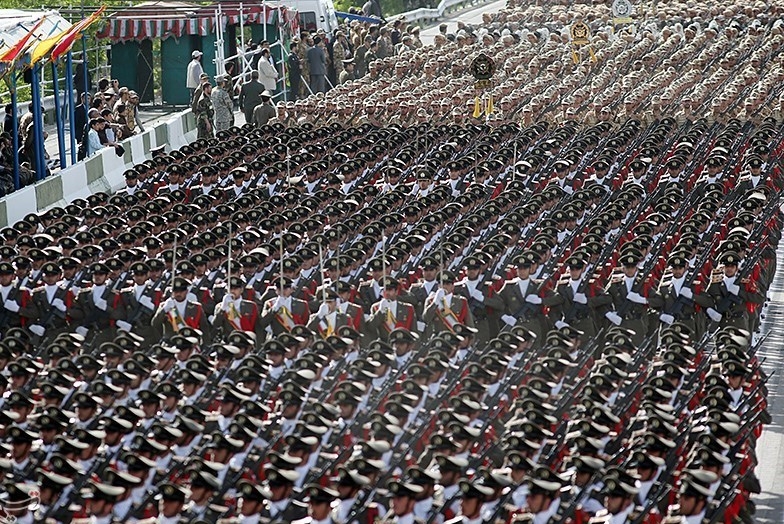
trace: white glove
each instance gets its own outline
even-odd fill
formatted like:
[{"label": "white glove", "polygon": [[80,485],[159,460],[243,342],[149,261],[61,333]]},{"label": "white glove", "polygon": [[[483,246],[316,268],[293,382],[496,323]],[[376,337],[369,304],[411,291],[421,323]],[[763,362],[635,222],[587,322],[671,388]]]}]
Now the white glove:
[{"label": "white glove", "polygon": [[102,298],[97,298],[94,302],[95,306],[99,309],[103,311],[106,311],[108,304],[106,300]]},{"label": "white glove", "polygon": [[691,289],[687,287],[682,287],[679,294],[684,297],[688,299],[692,299],[693,297],[693,293]]},{"label": "white glove", "polygon": [[660,314],[659,319],[663,322],[669,325],[672,324],[675,320],[674,316],[665,313],[661,313],[663,314]]},{"label": "white glove", "polygon": [[728,291],[734,295],[738,295],[740,289],[739,285],[726,283],[725,285]]},{"label": "white glove", "polygon": [[628,299],[635,303],[641,304],[645,304],[647,303],[647,299],[639,294],[639,293],[632,291],[627,294],[627,299]]},{"label": "white glove", "polygon": [[575,293],[573,301],[580,304],[587,304],[588,300],[587,301],[587,296],[583,293]]},{"label": "white glove", "polygon": [[517,319],[510,315],[505,315],[507,314],[501,316],[501,318],[507,325],[512,326],[516,325],[517,321]]},{"label": "white glove", "polygon": [[426,324],[425,323],[421,321],[417,321],[417,331],[420,332],[424,332],[426,328]]},{"label": "white glove", "polygon": [[555,322],[555,327],[560,330],[569,326],[567,323],[561,320],[559,320]]},{"label": "white glove", "polygon": [[8,299],[4,301],[4,308],[10,311],[15,313],[19,311],[20,307],[16,301]]},{"label": "white glove", "polygon": [[526,296],[525,300],[527,303],[534,304],[538,305],[542,303],[542,299],[537,295],[534,294],[530,294]]},{"label": "white glove", "polygon": [[279,311],[283,306],[283,297],[279,296],[278,296],[275,301],[272,307],[273,312],[274,311]]},{"label": "white glove", "polygon": [[143,306],[151,310],[155,310],[155,306],[154,303],[151,298],[145,295],[144,295],[139,299],[139,303]]},{"label": "white glove", "polygon": [[439,288],[435,293],[434,300],[434,302],[438,307],[443,309],[444,305],[443,301],[445,297],[445,293],[443,289]]},{"label": "white glove", "polygon": [[322,303],[319,308],[317,314],[320,319],[322,319],[328,315],[329,313],[329,309],[326,303]]},{"label": "white glove", "polygon": [[712,308],[708,308],[707,311],[708,316],[715,322],[719,322],[723,319],[723,315],[714,309]]},{"label": "white glove", "polygon": [[223,299],[221,305],[221,310],[225,312],[229,312],[230,310],[230,305],[232,301],[231,296],[228,294],[223,297]]},{"label": "white glove", "polygon": [[116,323],[117,328],[120,330],[128,332],[131,331],[132,327],[128,322],[121,320],[117,320]]},{"label": "white glove", "polygon": [[66,311],[66,306],[62,299],[58,298],[55,298],[52,302],[52,306],[61,311],[64,312]]},{"label": "white glove", "polygon": [[622,322],[622,318],[616,313],[612,311],[605,313],[605,317],[616,326],[620,326]]},{"label": "white glove", "polygon": [[43,337],[45,332],[45,328],[39,325],[34,324],[29,326],[29,330],[34,334],[40,337]]},{"label": "white glove", "polygon": [[75,328],[75,332],[80,335],[84,337],[88,336],[89,331],[86,327],[80,326],[79,326]]},{"label": "white glove", "polygon": [[480,302],[484,302],[485,298],[482,292],[476,289],[474,289],[471,293],[471,297]]},{"label": "white glove", "polygon": [[172,298],[168,298],[162,305],[162,307],[165,312],[169,312],[171,310],[175,307],[175,302]]},{"label": "white glove", "polygon": [[380,301],[378,310],[382,313],[386,313],[389,309],[389,302],[385,298]]}]

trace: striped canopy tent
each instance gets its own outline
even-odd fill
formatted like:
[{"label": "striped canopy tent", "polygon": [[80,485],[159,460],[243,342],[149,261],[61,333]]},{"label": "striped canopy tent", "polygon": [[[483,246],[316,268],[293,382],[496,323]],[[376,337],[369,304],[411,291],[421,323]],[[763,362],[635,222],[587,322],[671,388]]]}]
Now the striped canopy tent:
[{"label": "striped canopy tent", "polygon": [[[179,38],[189,35],[207,36],[215,33],[215,11],[218,4],[207,6],[178,2],[146,2],[136,6],[120,10],[106,17],[103,28],[98,33],[98,38],[106,38],[114,42],[124,42],[133,40]],[[296,23],[296,12],[289,10],[284,6],[268,6],[260,4],[243,4],[242,11],[245,24],[264,24],[277,25],[282,21],[284,25]],[[220,2],[225,25],[240,24],[240,4],[232,2]]]}]

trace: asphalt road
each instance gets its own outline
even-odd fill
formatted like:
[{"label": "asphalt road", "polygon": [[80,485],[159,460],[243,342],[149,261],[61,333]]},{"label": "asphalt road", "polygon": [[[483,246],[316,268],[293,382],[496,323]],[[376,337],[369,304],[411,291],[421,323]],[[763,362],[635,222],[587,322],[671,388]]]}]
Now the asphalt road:
[{"label": "asphalt road", "polygon": [[442,23],[447,23],[448,27],[447,31],[451,33],[456,32],[458,21],[468,24],[480,24],[482,21],[482,15],[489,12],[492,13],[498,11],[506,5],[506,0],[498,0],[458,12],[447,17],[433,26],[421,32],[420,38],[425,45],[429,45],[433,43],[433,38],[439,31],[439,25]]},{"label": "asphalt road", "polygon": [[766,427],[756,446],[758,461],[756,472],[761,484],[763,492],[755,500],[757,508],[756,519],[758,523],[781,524],[784,520],[784,399],[784,387],[782,383],[784,376],[784,304],[784,243],[781,243],[777,253],[777,272],[769,292],[768,302],[761,328],[762,333],[771,332],[759,352],[759,358],[765,358],[763,368],[767,374],[775,373],[768,383],[768,409],[772,417],[772,423]]}]

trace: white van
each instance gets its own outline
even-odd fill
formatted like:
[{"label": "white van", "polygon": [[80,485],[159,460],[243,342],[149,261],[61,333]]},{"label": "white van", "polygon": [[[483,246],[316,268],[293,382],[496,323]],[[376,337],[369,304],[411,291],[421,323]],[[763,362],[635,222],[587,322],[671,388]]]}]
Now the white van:
[{"label": "white van", "polygon": [[338,27],[338,22],[335,13],[335,8],[332,0],[286,0],[283,4],[294,9],[299,13],[300,29],[313,33],[322,28],[327,34],[331,35],[333,30]]}]

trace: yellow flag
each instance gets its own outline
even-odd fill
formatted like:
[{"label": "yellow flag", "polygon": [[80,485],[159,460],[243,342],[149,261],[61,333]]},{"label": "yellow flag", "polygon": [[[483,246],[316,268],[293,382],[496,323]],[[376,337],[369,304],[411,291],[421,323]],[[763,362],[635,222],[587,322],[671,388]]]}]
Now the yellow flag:
[{"label": "yellow flag", "polygon": [[30,64],[33,65],[46,57],[54,47],[71,29],[70,26],[69,28],[43,40],[38,43],[30,54]]}]

